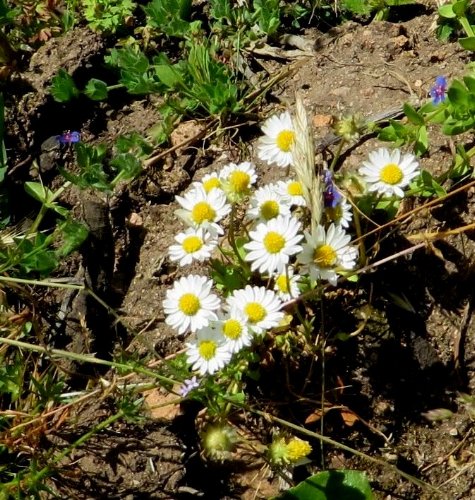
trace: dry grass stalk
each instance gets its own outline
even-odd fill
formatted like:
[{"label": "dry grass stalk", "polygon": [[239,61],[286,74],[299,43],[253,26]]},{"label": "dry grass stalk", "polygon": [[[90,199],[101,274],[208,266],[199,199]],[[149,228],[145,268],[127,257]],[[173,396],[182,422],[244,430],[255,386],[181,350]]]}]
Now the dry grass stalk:
[{"label": "dry grass stalk", "polygon": [[295,143],[293,152],[294,164],[294,168],[298,179],[302,186],[304,197],[311,215],[311,230],[313,231],[320,222],[322,215],[322,205],[323,207],[321,180],[320,176],[316,173],[315,162],[313,130],[309,123],[308,117],[303,103],[301,98],[297,93],[296,98],[296,111],[293,118],[293,122],[295,133]]}]

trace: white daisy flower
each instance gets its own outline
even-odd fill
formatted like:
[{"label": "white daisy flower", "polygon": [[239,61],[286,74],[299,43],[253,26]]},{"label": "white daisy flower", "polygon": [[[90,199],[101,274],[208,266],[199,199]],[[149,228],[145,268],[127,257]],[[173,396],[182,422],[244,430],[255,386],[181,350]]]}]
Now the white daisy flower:
[{"label": "white daisy flower", "polygon": [[286,215],[290,214],[290,206],[289,199],[281,195],[276,189],[276,185],[266,185],[255,191],[251,197],[249,207],[246,214],[247,218],[255,220],[267,221],[276,217],[279,215]]},{"label": "white daisy flower", "polygon": [[247,322],[247,318],[241,310],[236,308],[231,308],[229,312],[221,314],[217,322],[213,322],[212,327],[218,330],[225,339],[226,347],[232,354],[240,351],[244,347],[251,345],[252,341],[252,335]]},{"label": "white daisy flower", "polygon": [[163,302],[164,311],[167,316],[165,322],[178,331],[178,334],[182,334],[189,330],[193,332],[208,325],[210,321],[218,319],[215,311],[220,307],[220,301],[218,297],[211,293],[213,282],[205,277],[196,275],[191,275],[186,277],[182,277],[177,281],[175,281],[173,288],[166,291],[166,298]]},{"label": "white daisy flower", "polygon": [[277,186],[278,192],[283,196],[289,199],[291,206],[305,206],[306,204],[305,199],[303,195],[303,189],[301,184],[298,180],[290,179],[286,181],[278,181]]},{"label": "white daisy flower", "polygon": [[251,262],[251,271],[259,270],[260,273],[267,273],[271,274],[276,271],[280,273],[289,261],[289,257],[296,254],[302,250],[302,247],[298,244],[304,236],[299,233],[301,225],[299,221],[290,215],[281,215],[265,223],[258,224],[255,231],[250,231],[251,242],[244,244],[244,248],[249,252],[245,257],[245,260]]},{"label": "white daisy flower", "polygon": [[280,310],[282,304],[275,292],[268,290],[264,287],[260,287],[247,285],[244,289],[235,290],[232,295],[227,298],[226,303],[230,309],[237,308],[243,312],[252,331],[257,334],[263,334],[265,330],[276,327],[285,315]]},{"label": "white daisy flower", "polygon": [[275,163],[280,167],[286,167],[292,164],[292,151],[295,141],[295,133],[290,112],[285,112],[278,115],[272,116],[265,121],[261,128],[265,135],[258,140],[257,147],[257,153],[259,158],[269,164]]},{"label": "white daisy flower", "polygon": [[337,282],[337,270],[342,269],[348,270],[354,268],[358,254],[356,248],[349,245],[351,237],[339,226],[331,224],[326,232],[322,225],[317,226],[316,230],[311,234],[307,232],[305,234],[306,241],[303,245],[303,251],[298,255],[298,260],[303,266],[300,273],[305,272],[310,275],[311,280],[325,279],[335,286]]},{"label": "white daisy flower", "polygon": [[205,175],[200,182],[194,182],[193,185],[194,187],[201,185],[204,189],[207,194],[213,189],[222,189],[222,183],[219,177],[217,172],[213,172]]},{"label": "white daisy flower", "polygon": [[186,355],[188,363],[192,365],[192,370],[198,370],[201,375],[212,374],[221,369],[228,364],[231,359],[231,354],[227,348],[224,338],[217,330],[207,327],[197,331],[195,338],[191,341],[186,343],[187,350]]},{"label": "white daisy flower", "polygon": [[365,161],[359,171],[362,176],[368,185],[369,191],[375,191],[383,195],[402,197],[404,196],[403,188],[407,186],[413,178],[419,174],[419,164],[416,158],[413,154],[401,154],[401,150],[397,149],[390,151],[384,148],[381,148],[369,154],[369,161]]},{"label": "white daisy flower", "polygon": [[281,300],[286,301],[299,296],[300,294],[300,290],[298,284],[301,279],[301,275],[295,274],[292,266],[287,266],[287,273],[285,270],[280,274],[274,276],[274,289],[277,293]]},{"label": "white daisy flower", "polygon": [[332,222],[344,228],[348,228],[351,222],[353,217],[353,213],[351,204],[344,198],[334,207],[325,207],[325,213],[329,222]]},{"label": "white daisy flower", "polygon": [[227,202],[225,194],[220,189],[212,189],[208,194],[202,185],[197,185],[187,192],[182,196],[176,196],[176,199],[183,208],[176,211],[176,214],[189,225],[195,228],[203,228],[213,233],[223,234],[223,230],[217,223],[229,213],[231,208]]},{"label": "white daisy flower", "polygon": [[219,177],[222,183],[222,187],[231,202],[236,202],[241,200],[250,193],[251,187],[257,180],[257,176],[253,165],[249,162],[243,162],[239,164],[231,163],[224,166],[219,174]]},{"label": "white daisy flower", "polygon": [[169,248],[169,252],[170,260],[175,261],[179,261],[179,265],[183,266],[191,264],[193,260],[200,261],[202,262],[209,259],[218,242],[216,236],[206,231],[202,228],[189,228],[184,232],[180,233],[174,238],[178,245],[171,245]]}]

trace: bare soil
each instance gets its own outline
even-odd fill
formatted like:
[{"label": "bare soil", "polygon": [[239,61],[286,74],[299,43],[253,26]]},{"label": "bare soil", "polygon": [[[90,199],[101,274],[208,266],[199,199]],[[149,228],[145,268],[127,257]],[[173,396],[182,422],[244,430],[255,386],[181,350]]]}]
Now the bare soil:
[{"label": "bare soil", "polygon": [[[263,384],[269,388],[265,398],[282,403],[275,413],[302,424],[311,417],[307,427],[374,457],[380,457],[406,472],[439,488],[438,494],[412,484],[388,467],[381,467],[343,451],[314,443],[313,465],[297,474],[296,478],[323,467],[365,469],[378,499],[475,499],[473,408],[461,402],[460,393],[475,395],[475,325],[473,319],[474,231],[445,238],[407,257],[394,260],[361,278],[359,283],[324,297],[325,331],[334,335],[336,328],[356,329],[366,314],[367,322],[360,334],[345,342],[329,341],[324,372],[326,403],[331,409],[320,419],[321,384],[306,391],[307,403],[298,400],[310,361],[269,359],[263,371]],[[314,46],[314,54],[300,61],[261,56],[260,63],[270,75],[289,64],[299,65],[293,77],[272,89],[270,103],[262,116],[294,103],[296,91],[301,94],[315,124],[317,140],[327,134],[330,116],[360,113],[367,118],[395,108],[407,101],[417,103],[426,98],[436,76],[445,75],[449,80],[461,76],[470,56],[455,43],[438,42],[433,30],[435,16],[432,10],[422,8],[409,11],[407,18],[361,25],[353,21],[326,33],[308,31],[302,36]],[[146,169],[134,183],[124,187],[110,207],[115,246],[114,274],[109,298],[127,327],[120,337],[111,325],[109,332],[127,352],[159,358],[175,354],[184,344],[166,325],[161,304],[167,289],[182,272],[167,259],[167,250],[181,226],[174,216],[174,196],[184,191],[193,181],[233,160],[254,158],[253,148],[260,131],[255,126],[245,143],[199,142],[169,155]],[[197,409],[186,407],[167,413],[151,416],[139,423],[119,423],[92,438],[66,461],[52,486],[66,498],[90,499],[187,498],[198,496],[208,499],[266,498],[278,492],[278,481],[258,459],[245,457],[231,464],[214,464],[200,456],[194,422]],[[17,75],[16,90],[8,97],[7,142],[13,167],[9,180],[13,192],[19,193],[18,219],[32,209],[22,193],[22,184],[37,174],[31,170],[31,161],[40,154],[41,143],[49,136],[67,129],[80,130],[86,143],[112,142],[118,134],[135,131],[146,133],[159,119],[153,99],[136,100],[124,94],[104,104],[81,99],[72,109],[54,102],[45,90],[59,66],[68,70],[80,84],[95,76],[105,51],[103,40],[82,27],[49,42],[33,56],[28,67]],[[411,218],[380,245],[375,261],[410,246],[406,236],[427,231],[446,231],[475,221],[475,192],[473,188]],[[101,402],[79,407],[70,423],[58,429],[48,446],[65,446],[111,413],[108,397]],[[423,167],[436,175],[451,163],[451,142],[434,131],[428,153],[422,159]],[[344,170],[355,171],[371,150],[382,144],[370,135],[345,152]],[[452,410],[453,416],[442,422],[431,422],[424,414],[439,407]],[[76,210],[83,202],[83,195],[73,190],[63,201]],[[247,433],[266,437],[261,423],[249,420]],[[276,175],[258,163],[261,183]],[[60,272],[74,276],[77,263],[69,262]],[[47,182],[55,182],[55,172],[43,173]],[[317,161],[329,160],[332,154],[324,150]],[[471,132],[464,137],[465,144],[474,145]],[[158,402],[167,395],[157,393]]]}]

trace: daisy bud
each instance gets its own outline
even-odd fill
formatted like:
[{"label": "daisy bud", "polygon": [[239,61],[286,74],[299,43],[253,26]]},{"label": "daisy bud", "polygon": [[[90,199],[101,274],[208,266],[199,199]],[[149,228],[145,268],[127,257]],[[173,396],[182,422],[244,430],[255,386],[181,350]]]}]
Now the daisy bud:
[{"label": "daisy bud", "polygon": [[334,127],[335,132],[338,136],[342,137],[345,141],[350,142],[358,140],[363,131],[365,127],[365,123],[361,116],[355,115],[351,116],[345,117],[336,121]]},{"label": "daisy bud", "polygon": [[207,427],[202,436],[202,446],[207,456],[212,459],[223,461],[229,457],[230,453],[234,451],[237,440],[236,434],[232,428],[226,425],[211,425]]}]

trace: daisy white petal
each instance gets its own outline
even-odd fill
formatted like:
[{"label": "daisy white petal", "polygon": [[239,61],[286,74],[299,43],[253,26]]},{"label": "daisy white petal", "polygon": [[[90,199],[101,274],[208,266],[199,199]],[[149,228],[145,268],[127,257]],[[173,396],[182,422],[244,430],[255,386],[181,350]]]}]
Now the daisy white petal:
[{"label": "daisy white petal", "polygon": [[246,216],[250,219],[263,221],[267,221],[280,215],[285,215],[290,214],[290,199],[281,195],[277,190],[275,185],[267,185],[260,188],[254,192],[250,199],[250,206],[247,211]]},{"label": "daisy white petal", "polygon": [[298,262],[302,264],[301,273],[305,272],[310,275],[311,280],[316,280],[321,279],[329,281],[332,285],[336,285],[337,281],[337,271],[340,269],[348,270],[354,268],[358,254],[356,248],[349,245],[351,237],[345,233],[341,227],[331,224],[327,231],[320,225],[311,233],[306,232],[305,237],[306,241],[303,244],[303,250],[298,257]]},{"label": "daisy white petal", "polygon": [[179,261],[179,265],[183,266],[191,264],[194,260],[202,262],[210,258],[213,251],[217,245],[217,240],[216,236],[206,231],[202,228],[188,228],[185,232],[179,233],[175,238],[175,240],[178,244],[170,246],[169,250],[170,260],[175,261]]},{"label": "daisy white petal", "polygon": [[197,331],[195,338],[191,341],[186,343],[187,350],[186,355],[188,363],[192,365],[192,370],[198,370],[201,375],[212,374],[221,369],[228,364],[231,359],[231,354],[226,347],[224,338],[217,330],[207,327]]},{"label": "daisy white petal", "polygon": [[220,301],[218,297],[211,293],[212,281],[203,276],[191,275],[186,277],[182,277],[174,283],[174,288],[167,290],[166,298],[163,302],[164,311],[167,316],[165,322],[178,331],[178,334],[182,334],[189,330],[193,332],[208,325],[210,321],[218,319],[215,311],[220,307]]},{"label": "daisy white petal", "polygon": [[280,309],[282,304],[280,300],[274,292],[263,287],[246,285],[245,289],[235,290],[232,295],[227,298],[227,304],[230,309],[236,308],[243,312],[252,331],[257,334],[263,334],[265,330],[272,328],[278,325],[285,315]]},{"label": "daisy white petal", "polygon": [[306,204],[305,199],[303,195],[303,189],[301,184],[298,180],[290,179],[286,181],[279,181],[277,184],[277,188],[280,194],[285,197],[289,199],[290,204],[293,206],[305,206]]},{"label": "daisy white petal", "polygon": [[380,194],[388,196],[404,197],[403,189],[419,174],[419,164],[415,156],[411,154],[403,154],[397,149],[390,151],[384,148],[381,148],[370,153],[368,161],[363,162],[363,166],[358,170],[368,185],[369,191],[375,191]]},{"label": "daisy white petal", "polygon": [[280,167],[286,167],[292,164],[292,151],[295,141],[295,133],[291,117],[289,112],[284,112],[279,115],[275,115],[267,119],[264,123],[261,128],[265,135],[258,140],[257,147],[257,153],[259,158],[269,164],[275,163]]},{"label": "daisy white petal", "polygon": [[176,200],[184,209],[175,211],[187,224],[195,228],[204,228],[213,233],[222,234],[223,230],[217,223],[227,215],[230,211],[230,206],[227,202],[225,194],[220,189],[214,189],[207,193],[202,185],[198,184],[184,194],[184,197],[176,196]]},{"label": "daisy white petal", "polygon": [[296,254],[303,249],[298,243],[302,240],[303,235],[299,233],[301,223],[293,217],[289,215],[281,215],[265,223],[258,224],[255,231],[250,232],[251,241],[243,246],[248,252],[244,260],[251,262],[251,271],[259,270],[260,273],[272,273],[276,271],[280,273],[289,261],[289,257]]}]

